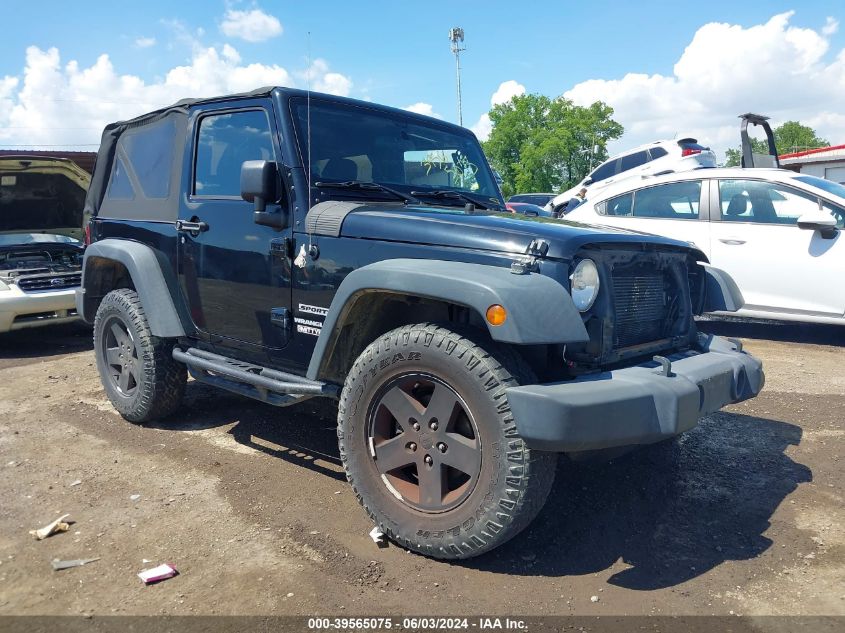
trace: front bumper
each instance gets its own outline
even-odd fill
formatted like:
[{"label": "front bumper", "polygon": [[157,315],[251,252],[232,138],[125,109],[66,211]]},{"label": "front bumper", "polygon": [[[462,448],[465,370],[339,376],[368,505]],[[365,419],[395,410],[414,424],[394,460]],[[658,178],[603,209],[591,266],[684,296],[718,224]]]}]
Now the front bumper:
[{"label": "front bumper", "polygon": [[52,291],[24,292],[15,285],[11,285],[8,290],[0,291],[0,333],[27,328],[70,322],[78,320],[75,302],[75,293],[73,288]]},{"label": "front bumper", "polygon": [[521,386],[508,389],[508,398],[519,434],[530,448],[558,452],[572,452],[653,443],[682,433],[694,427],[699,419],[729,404],[755,397],[763,387],[764,375],[761,362],[747,353],[738,350],[734,343],[717,337],[702,335],[701,351],[670,356],[671,368],[668,376],[657,362],[587,376],[567,382]]}]

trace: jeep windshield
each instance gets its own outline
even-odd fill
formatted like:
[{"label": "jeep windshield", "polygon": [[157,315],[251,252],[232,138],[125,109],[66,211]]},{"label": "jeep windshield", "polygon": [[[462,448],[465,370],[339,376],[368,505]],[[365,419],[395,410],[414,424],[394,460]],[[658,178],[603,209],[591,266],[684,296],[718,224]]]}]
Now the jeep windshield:
[{"label": "jeep windshield", "polygon": [[[441,206],[464,206],[470,202],[481,208],[501,209],[503,205],[498,188],[478,142],[470,132],[445,124],[431,123],[409,115],[348,104],[312,99],[309,106],[307,100],[297,99],[292,102],[298,142],[304,166],[309,164],[309,146],[313,202],[334,198],[395,200],[399,191],[409,202],[415,197],[426,203]],[[332,186],[332,183],[359,183],[357,186]],[[375,183],[383,187],[365,187],[361,183]]]}]

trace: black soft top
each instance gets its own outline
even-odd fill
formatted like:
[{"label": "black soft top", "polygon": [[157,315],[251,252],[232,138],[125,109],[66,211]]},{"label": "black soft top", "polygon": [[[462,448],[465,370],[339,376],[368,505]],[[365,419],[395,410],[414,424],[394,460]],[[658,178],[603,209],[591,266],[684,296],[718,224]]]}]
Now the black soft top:
[{"label": "black soft top", "polygon": [[[269,96],[275,87],[263,87],[253,91],[209,98],[183,99],[171,105],[128,120],[111,123],[104,128],[98,154],[85,202],[85,212],[91,215],[127,219],[138,216],[138,197],[143,198],[145,219],[175,220],[177,213],[181,168],[189,111],[192,106],[206,103]],[[161,167],[162,156],[148,157],[158,161],[157,165],[139,165],[132,161],[122,146],[122,140],[143,129],[161,127],[170,138],[159,149],[170,156],[169,183],[165,195],[148,195],[143,185],[144,168]],[[120,200],[111,199],[104,205],[104,200],[115,160],[119,156],[127,177],[134,187],[135,197]]]},{"label": "black soft top", "polygon": [[190,109],[197,105],[269,96],[278,92],[288,98],[305,96],[394,113],[401,113],[403,117],[419,119],[471,135],[465,128],[426,116],[388,106],[337,96],[284,87],[268,86],[246,92],[205,98],[183,99],[169,106],[155,110],[129,120],[112,123],[105,127],[85,202],[85,212],[91,216],[120,219],[137,219],[161,221],[175,221],[178,215],[181,175]]}]

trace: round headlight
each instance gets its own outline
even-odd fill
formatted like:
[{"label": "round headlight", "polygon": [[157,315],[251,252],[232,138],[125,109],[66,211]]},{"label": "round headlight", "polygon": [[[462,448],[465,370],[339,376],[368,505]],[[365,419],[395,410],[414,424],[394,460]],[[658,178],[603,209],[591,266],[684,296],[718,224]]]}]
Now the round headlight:
[{"label": "round headlight", "polygon": [[596,265],[591,259],[584,259],[578,263],[570,276],[571,286],[571,295],[574,304],[580,312],[585,312],[591,308],[598,294],[600,282],[598,270]]}]

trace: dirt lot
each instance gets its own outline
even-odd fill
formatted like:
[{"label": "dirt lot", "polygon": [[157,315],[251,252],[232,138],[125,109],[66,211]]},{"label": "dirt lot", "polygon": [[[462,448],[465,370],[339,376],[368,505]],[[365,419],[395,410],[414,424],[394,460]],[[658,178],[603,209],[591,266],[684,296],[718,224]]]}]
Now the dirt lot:
[{"label": "dirt lot", "polygon": [[[0,614],[490,614],[845,614],[845,505],[843,501],[843,423],[845,416],[845,329],[714,323],[704,327],[745,340],[747,348],[765,360],[768,380],[763,396],[710,418],[678,442],[651,447],[606,464],[575,464],[561,459],[552,496],[541,516],[524,535],[489,555],[460,564],[439,563],[395,548],[377,549],[367,535],[371,526],[345,483],[338,461],[332,408],[314,400],[290,409],[276,409],[190,383],[183,413],[157,426],[133,426],[117,416],[103,397],[87,332],[70,327],[0,336]],[[67,512],[75,522],[70,531],[37,543],[27,532]],[[140,584],[137,571],[168,561],[180,570],[180,576],[148,588]],[[101,558],[82,568],[52,572],[51,559]]]}]

